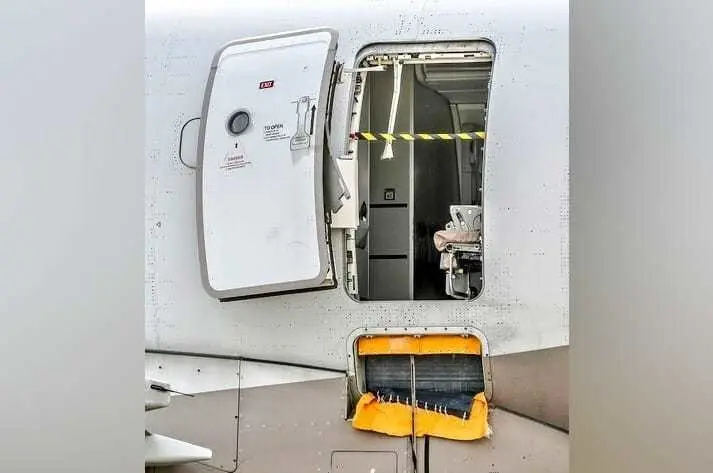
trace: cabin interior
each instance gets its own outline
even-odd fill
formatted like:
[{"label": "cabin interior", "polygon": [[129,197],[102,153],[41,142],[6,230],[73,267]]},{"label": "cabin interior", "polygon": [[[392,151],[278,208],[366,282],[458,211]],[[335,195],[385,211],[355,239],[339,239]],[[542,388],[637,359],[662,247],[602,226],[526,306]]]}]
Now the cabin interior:
[{"label": "cabin interior", "polygon": [[[356,245],[352,272],[357,275],[352,296],[358,300],[410,300],[475,299],[482,288],[482,227],[484,134],[485,130],[493,54],[480,52],[475,53],[421,54],[389,54],[366,57],[359,66],[361,71],[356,79],[353,130],[413,135],[411,139],[381,140],[359,140],[355,150],[358,168],[360,220],[366,230],[355,232]],[[449,222],[461,220],[461,214],[476,212],[477,236],[464,251],[439,251],[434,242],[435,232],[444,231]],[[401,63],[398,93],[394,86],[396,78],[394,61]],[[451,255],[456,255],[456,275],[447,271]],[[388,126],[393,103],[396,107],[393,127]],[[469,139],[451,136],[459,133],[470,133]],[[390,142],[393,155],[384,159]],[[422,134],[432,134],[430,139],[423,138]]]}]

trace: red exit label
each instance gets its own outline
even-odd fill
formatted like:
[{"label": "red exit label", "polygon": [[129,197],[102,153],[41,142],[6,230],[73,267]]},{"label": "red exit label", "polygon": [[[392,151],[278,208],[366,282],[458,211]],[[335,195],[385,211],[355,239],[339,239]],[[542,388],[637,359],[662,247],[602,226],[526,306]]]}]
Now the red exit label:
[{"label": "red exit label", "polygon": [[274,85],[274,80],[269,80],[271,81],[266,81],[260,82],[259,87],[259,89],[263,89],[272,88]]}]

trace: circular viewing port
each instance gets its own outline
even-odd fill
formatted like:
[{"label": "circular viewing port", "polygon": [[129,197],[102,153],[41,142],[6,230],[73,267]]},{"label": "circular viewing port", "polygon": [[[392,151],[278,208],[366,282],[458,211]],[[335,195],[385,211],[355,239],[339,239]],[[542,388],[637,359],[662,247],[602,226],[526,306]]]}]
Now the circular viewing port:
[{"label": "circular viewing port", "polygon": [[250,125],[250,118],[249,114],[245,111],[239,111],[231,115],[228,121],[228,130],[231,134],[236,135],[242,134]]}]

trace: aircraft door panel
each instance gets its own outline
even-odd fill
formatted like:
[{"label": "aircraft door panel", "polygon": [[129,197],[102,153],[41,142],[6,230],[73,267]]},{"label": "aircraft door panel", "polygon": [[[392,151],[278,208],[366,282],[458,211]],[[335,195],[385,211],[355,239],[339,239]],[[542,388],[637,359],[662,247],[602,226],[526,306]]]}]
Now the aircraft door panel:
[{"label": "aircraft door panel", "polygon": [[206,88],[199,136],[197,194],[198,239],[203,283],[209,294],[218,299],[236,299],[307,290],[323,287],[332,269],[325,210],[324,186],[325,154],[325,120],[334,73],[337,34],[331,30],[319,29],[237,41],[224,46],[215,57]]}]

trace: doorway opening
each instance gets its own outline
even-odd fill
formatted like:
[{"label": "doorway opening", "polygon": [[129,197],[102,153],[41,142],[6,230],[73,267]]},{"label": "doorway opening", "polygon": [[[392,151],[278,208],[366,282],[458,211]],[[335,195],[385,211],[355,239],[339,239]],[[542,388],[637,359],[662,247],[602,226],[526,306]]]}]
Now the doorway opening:
[{"label": "doorway opening", "polygon": [[363,54],[356,68],[350,151],[357,161],[359,208],[359,228],[347,233],[348,292],[357,300],[410,300],[475,299],[483,288],[483,230],[482,221],[484,157],[488,103],[494,51],[489,42],[467,44],[394,46],[394,51],[384,47]]}]

